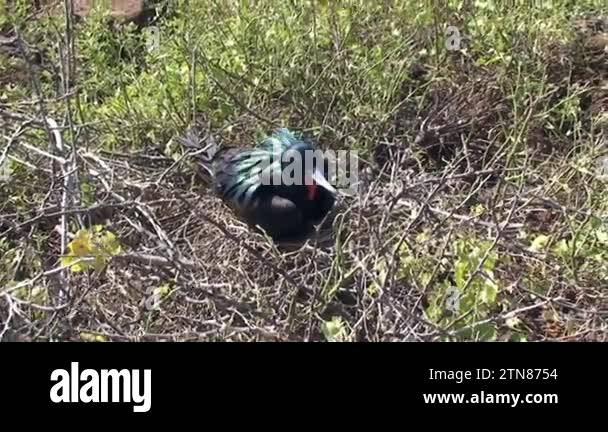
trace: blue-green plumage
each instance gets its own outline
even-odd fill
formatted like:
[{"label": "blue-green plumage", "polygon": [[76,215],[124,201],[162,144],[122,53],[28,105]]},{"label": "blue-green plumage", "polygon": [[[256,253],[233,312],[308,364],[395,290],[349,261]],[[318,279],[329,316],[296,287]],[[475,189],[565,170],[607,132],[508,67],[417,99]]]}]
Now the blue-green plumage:
[{"label": "blue-green plumage", "polygon": [[240,205],[248,205],[259,189],[266,183],[272,180],[274,176],[280,176],[283,168],[282,158],[288,150],[295,150],[301,152],[308,150],[314,150],[312,143],[297,136],[286,128],[278,130],[273,134],[265,138],[258,144],[257,148],[241,150],[232,154],[228,158],[224,157],[216,160],[215,169],[219,192],[227,199],[235,201]]},{"label": "blue-green plumage", "polygon": [[[219,196],[244,219],[253,225],[258,225],[275,238],[302,234],[307,231],[330,211],[335,201],[335,191],[323,176],[323,167],[308,166],[305,155],[307,151],[314,151],[315,147],[311,141],[283,127],[261,140],[254,148],[239,148],[231,147],[222,149],[215,154],[212,161],[215,189]],[[295,160],[297,161],[295,167],[308,183],[284,184],[281,176],[286,166]]]}]

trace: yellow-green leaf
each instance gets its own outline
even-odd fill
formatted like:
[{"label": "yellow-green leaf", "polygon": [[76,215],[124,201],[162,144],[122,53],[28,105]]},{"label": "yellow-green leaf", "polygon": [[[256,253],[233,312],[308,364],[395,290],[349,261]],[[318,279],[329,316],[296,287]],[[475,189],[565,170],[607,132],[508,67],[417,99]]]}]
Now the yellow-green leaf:
[{"label": "yellow-green leaf", "polygon": [[538,252],[546,248],[547,244],[549,243],[550,237],[545,235],[539,235],[533,240],[529,250],[533,252]]},{"label": "yellow-green leaf", "polygon": [[105,336],[93,333],[85,332],[81,332],[80,335],[81,340],[87,342],[104,342],[107,340]]}]

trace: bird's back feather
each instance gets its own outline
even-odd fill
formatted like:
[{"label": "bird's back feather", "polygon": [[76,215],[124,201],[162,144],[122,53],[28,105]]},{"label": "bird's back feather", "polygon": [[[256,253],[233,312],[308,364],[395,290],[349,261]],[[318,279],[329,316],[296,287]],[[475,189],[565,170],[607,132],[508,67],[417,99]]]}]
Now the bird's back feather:
[{"label": "bird's back feather", "polygon": [[313,149],[312,144],[298,136],[286,128],[282,128],[260,141],[255,148],[237,149],[223,154],[216,158],[215,173],[218,180],[220,194],[225,198],[235,202],[240,205],[248,205],[258,191],[263,185],[263,179],[271,179],[273,175],[280,174],[281,170],[281,157],[286,150],[299,146]]}]

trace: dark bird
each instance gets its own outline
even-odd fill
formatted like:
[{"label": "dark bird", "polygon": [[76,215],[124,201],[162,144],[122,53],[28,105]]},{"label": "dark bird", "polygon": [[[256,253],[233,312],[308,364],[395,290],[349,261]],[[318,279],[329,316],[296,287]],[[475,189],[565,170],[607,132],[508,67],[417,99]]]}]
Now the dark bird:
[{"label": "dark bird", "polygon": [[260,227],[275,240],[288,240],[307,235],[334,207],[336,191],[324,176],[328,161],[315,151],[315,147],[311,141],[287,129],[283,128],[266,137],[253,147],[245,148],[225,147],[215,152],[205,166],[212,174],[215,191],[221,198],[240,218],[252,226]]}]

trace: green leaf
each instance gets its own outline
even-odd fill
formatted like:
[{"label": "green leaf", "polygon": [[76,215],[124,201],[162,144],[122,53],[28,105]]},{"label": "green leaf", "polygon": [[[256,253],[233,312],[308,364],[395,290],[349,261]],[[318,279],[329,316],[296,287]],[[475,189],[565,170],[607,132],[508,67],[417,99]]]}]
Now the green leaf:
[{"label": "green leaf", "polygon": [[81,340],[87,342],[103,342],[107,341],[106,337],[105,336],[93,333],[85,332],[81,332],[80,335]]},{"label": "green leaf", "polygon": [[93,248],[92,241],[92,236],[90,232],[86,230],[79,230],[72,241],[67,246],[67,254],[60,258],[60,262],[62,266],[71,266],[70,269],[73,272],[78,272],[82,271],[86,268],[86,264],[83,262],[76,263],[77,261],[86,259],[91,256]]},{"label": "green leaf", "polygon": [[321,329],[327,341],[331,342],[335,342],[344,341],[346,338],[346,330],[342,321],[341,317],[333,317],[331,321],[326,321],[321,324]]},{"label": "green leaf", "polygon": [[538,252],[546,248],[546,247],[550,240],[550,237],[546,235],[538,235],[532,242],[530,247],[529,248],[530,251],[534,252]]},{"label": "green leaf", "polygon": [[599,242],[603,244],[608,245],[608,230],[605,230],[599,229],[595,231],[596,236]]},{"label": "green leaf", "polygon": [[161,300],[167,297],[167,295],[171,292],[171,288],[169,284],[165,283],[166,284],[163,284],[159,287],[154,289],[153,293],[156,296]]},{"label": "green leaf", "polygon": [[475,326],[459,332],[459,336],[466,340],[489,341],[495,341],[497,337],[497,331],[496,326],[492,323],[488,323]]},{"label": "green leaf", "polygon": [[498,287],[497,284],[490,280],[486,280],[481,290],[479,299],[484,303],[490,305],[495,303],[498,291]]},{"label": "green leaf", "polygon": [[561,239],[554,247],[553,250],[555,254],[563,258],[568,256],[570,251],[570,247],[568,243],[565,239]]},{"label": "green leaf", "polygon": [[108,231],[104,231],[102,225],[96,225],[90,231],[82,229],[77,232],[73,239],[67,246],[67,253],[61,257],[60,262],[62,266],[69,267],[72,272],[80,272],[92,267],[98,272],[102,271],[111,256],[114,256],[120,253],[122,249],[118,240],[114,234]]},{"label": "green leaf", "polygon": [[597,229],[601,227],[603,224],[603,222],[601,218],[595,216],[591,216],[589,220],[590,222],[590,224],[593,229]]},{"label": "green leaf", "polygon": [[525,334],[521,333],[517,333],[513,335],[510,340],[513,342],[527,342],[528,340],[527,336]]},{"label": "green leaf", "polygon": [[480,203],[478,204],[477,204],[471,208],[471,214],[474,216],[478,217],[482,215],[486,212],[486,209],[484,205]]},{"label": "green leaf", "polygon": [[468,267],[466,262],[462,260],[458,260],[455,264],[455,270],[454,274],[456,285],[459,288],[463,289],[466,281],[465,276],[467,272]]}]

